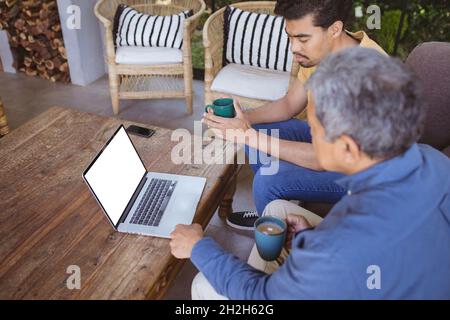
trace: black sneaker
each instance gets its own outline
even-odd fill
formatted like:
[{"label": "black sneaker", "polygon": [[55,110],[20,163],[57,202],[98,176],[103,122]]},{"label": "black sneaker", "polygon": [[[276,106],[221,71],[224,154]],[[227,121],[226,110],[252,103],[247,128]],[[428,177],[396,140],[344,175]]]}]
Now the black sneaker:
[{"label": "black sneaker", "polygon": [[254,230],[254,225],[256,221],[259,217],[257,211],[243,211],[241,212],[234,212],[230,214],[226,220],[227,224],[232,227],[237,229],[246,230]]}]

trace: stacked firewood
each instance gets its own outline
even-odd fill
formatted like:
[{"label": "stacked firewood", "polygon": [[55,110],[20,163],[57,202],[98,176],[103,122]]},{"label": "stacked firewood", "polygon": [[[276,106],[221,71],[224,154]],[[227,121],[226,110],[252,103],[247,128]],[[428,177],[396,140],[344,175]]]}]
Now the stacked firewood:
[{"label": "stacked firewood", "polygon": [[7,30],[14,61],[13,65],[15,69],[23,72],[30,76],[37,76],[54,82],[58,81],[66,83],[70,82],[70,78],[66,52],[64,45],[57,5],[55,0],[0,0],[0,29]]}]

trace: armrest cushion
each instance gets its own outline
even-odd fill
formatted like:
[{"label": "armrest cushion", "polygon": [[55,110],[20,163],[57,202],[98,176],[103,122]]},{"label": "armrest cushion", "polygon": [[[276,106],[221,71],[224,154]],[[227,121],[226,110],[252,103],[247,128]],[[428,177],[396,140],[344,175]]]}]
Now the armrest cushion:
[{"label": "armrest cushion", "polygon": [[444,149],[441,151],[448,156],[450,159],[450,145],[448,146]]}]

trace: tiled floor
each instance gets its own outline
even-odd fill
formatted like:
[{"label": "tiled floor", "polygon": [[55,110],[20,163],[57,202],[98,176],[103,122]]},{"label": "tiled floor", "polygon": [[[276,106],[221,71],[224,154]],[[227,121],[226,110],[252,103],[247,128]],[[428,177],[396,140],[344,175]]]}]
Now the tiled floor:
[{"label": "tiled floor", "polygon": [[[0,72],[0,92],[11,129],[14,129],[51,107],[57,105],[95,113],[106,116],[113,116],[110,100],[107,77],[105,77],[86,87],[72,85],[56,84],[35,78],[31,78],[21,74],[9,74]],[[191,117],[186,114],[184,100],[133,100],[121,102],[121,111],[118,118],[152,124],[172,129],[183,128],[193,131],[193,120],[200,120],[203,112],[203,83],[199,81],[194,81],[194,113]],[[225,248],[242,259],[246,260],[253,244],[253,237],[252,232],[239,231],[229,227],[216,214],[211,221],[206,231],[206,235],[213,237]],[[190,299],[190,284],[197,271],[193,265],[188,261],[167,293],[165,299]],[[235,210],[254,209],[252,198],[252,182],[253,174],[247,166],[239,176],[237,191],[233,206]]]}]

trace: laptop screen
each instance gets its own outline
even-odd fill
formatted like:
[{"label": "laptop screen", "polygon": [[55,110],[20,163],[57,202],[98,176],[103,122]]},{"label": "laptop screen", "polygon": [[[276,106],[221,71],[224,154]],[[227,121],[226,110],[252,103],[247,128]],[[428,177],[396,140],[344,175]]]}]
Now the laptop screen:
[{"label": "laptop screen", "polygon": [[84,177],[106,213],[108,215],[114,226],[116,226],[140,182],[143,177],[146,173],[146,170],[130,139],[123,126],[121,127],[85,172]]}]

